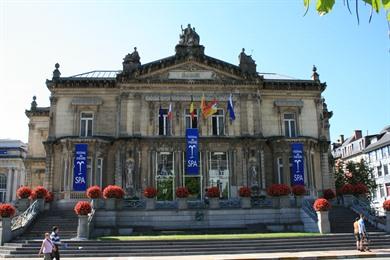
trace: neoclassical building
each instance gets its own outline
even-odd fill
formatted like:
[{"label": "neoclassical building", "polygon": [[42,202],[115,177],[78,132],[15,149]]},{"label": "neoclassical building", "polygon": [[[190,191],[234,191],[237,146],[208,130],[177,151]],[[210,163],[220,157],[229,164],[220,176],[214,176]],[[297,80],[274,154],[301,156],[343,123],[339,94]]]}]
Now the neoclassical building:
[{"label": "neoclassical building", "polygon": [[[254,192],[260,194],[272,183],[304,183],[312,195],[326,188],[332,188],[334,183],[329,160],[329,119],[333,113],[328,111],[322,94],[327,85],[321,82],[314,66],[312,79],[295,79],[277,74],[257,72],[255,61],[243,49],[239,56],[239,66],[206,55],[198,34],[189,25],[181,34],[173,56],[142,64],[137,48],[123,58],[123,71],[93,71],[67,77],[62,77],[57,63],[51,79],[45,82],[51,93],[49,109],[38,107],[35,98],[26,114],[30,118],[27,181],[29,185],[43,184],[61,199],[76,199],[84,196],[82,190],[91,185],[106,186],[113,183],[122,186],[130,197],[140,197],[145,186],[156,186],[159,191],[158,199],[171,200],[175,198],[174,189],[180,186],[187,186],[194,198],[202,198],[205,188],[218,185],[224,198],[236,197],[239,186],[251,186]],[[196,171],[190,174],[188,170],[186,132],[189,128],[198,130]],[[300,166],[295,166],[292,148],[297,143],[301,148]],[[230,97],[235,120],[227,108]],[[207,108],[214,112],[206,118],[203,114]],[[293,177],[297,167],[301,167],[299,178]],[[193,102],[194,113],[190,113]],[[202,98],[205,102],[201,108]]]}]

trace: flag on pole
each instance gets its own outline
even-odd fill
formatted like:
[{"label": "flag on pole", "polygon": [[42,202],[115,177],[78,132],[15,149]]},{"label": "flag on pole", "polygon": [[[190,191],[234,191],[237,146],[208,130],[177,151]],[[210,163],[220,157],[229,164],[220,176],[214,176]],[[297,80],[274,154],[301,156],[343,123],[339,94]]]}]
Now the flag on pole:
[{"label": "flag on pole", "polygon": [[228,101],[227,108],[227,109],[229,113],[230,118],[231,120],[235,120],[234,106],[233,103],[232,99],[232,95],[231,93]]},{"label": "flag on pole", "polygon": [[172,120],[173,116],[172,111],[172,105],[170,102],[169,106],[168,115],[167,115],[169,120]]},{"label": "flag on pole", "polygon": [[202,113],[204,118],[207,118],[212,115],[216,113],[218,109],[217,106],[217,100],[214,98],[212,102],[209,104],[206,103],[204,95],[203,95],[202,99],[201,104]]},{"label": "flag on pole", "polygon": [[191,98],[190,111],[189,111],[191,115],[191,119],[193,122],[195,115],[195,112],[196,114],[194,107],[193,97],[191,95]]}]

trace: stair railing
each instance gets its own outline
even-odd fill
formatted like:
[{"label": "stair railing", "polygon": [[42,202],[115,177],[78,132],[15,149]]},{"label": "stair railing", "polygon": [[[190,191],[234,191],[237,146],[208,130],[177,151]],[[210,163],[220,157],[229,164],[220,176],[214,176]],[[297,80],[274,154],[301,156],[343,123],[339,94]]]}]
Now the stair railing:
[{"label": "stair railing", "polygon": [[312,201],[308,199],[304,199],[302,203],[302,208],[303,210],[313,221],[318,222],[318,218],[316,213],[313,207],[313,203]]},{"label": "stair railing", "polygon": [[39,207],[38,202],[36,199],[23,213],[15,217],[11,220],[11,230],[14,231],[21,228],[28,226],[35,218],[39,213]]},{"label": "stair railing", "polygon": [[355,197],[352,202],[352,207],[350,208],[358,214],[362,213],[366,218],[368,222],[377,228],[382,230],[386,230],[386,226],[385,219],[380,217],[385,215],[385,213],[377,209],[371,207],[369,203],[360,199]]},{"label": "stair railing", "polygon": [[93,237],[94,226],[95,218],[95,209],[92,208],[91,212],[88,216],[88,238],[89,240],[92,236]]}]

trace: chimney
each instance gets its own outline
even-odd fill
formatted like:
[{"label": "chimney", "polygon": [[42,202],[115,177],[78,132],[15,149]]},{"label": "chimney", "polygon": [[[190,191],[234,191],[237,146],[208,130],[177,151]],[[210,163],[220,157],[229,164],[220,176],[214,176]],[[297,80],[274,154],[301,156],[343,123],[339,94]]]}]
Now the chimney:
[{"label": "chimney", "polygon": [[342,145],[344,142],[344,135],[340,135],[340,140]]},{"label": "chimney", "polygon": [[355,134],[355,140],[362,138],[362,130],[356,130],[353,132],[355,132],[354,136]]}]

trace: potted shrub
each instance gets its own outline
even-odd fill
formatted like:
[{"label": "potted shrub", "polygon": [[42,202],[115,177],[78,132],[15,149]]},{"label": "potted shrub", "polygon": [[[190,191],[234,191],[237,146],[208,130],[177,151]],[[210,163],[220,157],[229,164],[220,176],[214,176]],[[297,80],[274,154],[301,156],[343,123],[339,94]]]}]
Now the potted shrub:
[{"label": "potted shrub", "polygon": [[187,199],[189,195],[189,192],[187,188],[185,187],[178,187],[175,192],[178,202],[178,209],[187,209],[188,207],[187,203]]},{"label": "potted shrub", "polygon": [[122,188],[116,185],[108,185],[103,191],[103,196],[105,199],[105,209],[108,210],[114,210],[117,208],[116,205],[121,203],[120,202],[124,196],[124,192]]},{"label": "potted shrub", "polygon": [[387,233],[390,233],[390,200],[385,200],[383,203],[383,209],[385,210],[386,214],[386,227],[385,229]]},{"label": "potted shrub", "polygon": [[45,201],[44,200],[47,195],[48,192],[47,189],[42,186],[37,186],[32,192],[30,196],[31,199],[33,200],[37,200],[38,205],[39,209],[40,212],[44,211],[44,205]]},{"label": "potted shrub", "polygon": [[218,187],[210,187],[209,189],[208,187],[206,194],[209,199],[209,206],[211,209],[215,209],[219,208],[219,205],[220,191]]},{"label": "potted shrub", "polygon": [[288,185],[284,184],[272,184],[271,186],[267,188],[267,194],[273,198],[273,207],[276,208],[281,208],[290,207],[289,199],[288,195],[290,194],[290,188]]},{"label": "potted shrub", "polygon": [[246,209],[251,208],[251,189],[249,187],[245,186],[241,187],[240,186],[239,193],[241,205],[241,209],[242,208]]},{"label": "potted shrub", "polygon": [[343,195],[344,206],[348,207],[352,205],[353,197],[353,195],[355,191],[354,186],[351,184],[344,184],[341,188],[340,190]]},{"label": "potted shrub", "polygon": [[45,210],[50,210],[51,204],[54,199],[54,195],[53,192],[48,191],[47,195],[45,197]]},{"label": "potted shrub", "polygon": [[155,198],[157,195],[157,189],[153,187],[146,187],[144,190],[143,194],[146,199],[146,210],[151,210],[155,209]]},{"label": "potted shrub", "polygon": [[31,195],[32,191],[29,187],[25,186],[21,186],[17,191],[18,205],[18,210],[21,212],[25,211],[28,208],[29,204],[29,198]]},{"label": "potted shrub", "polygon": [[91,204],[92,208],[97,209],[101,208],[100,207],[100,202],[103,195],[100,187],[98,186],[92,186],[88,188],[86,192],[87,197],[91,200]]},{"label": "potted shrub", "polygon": [[321,234],[330,233],[330,226],[328,212],[331,207],[331,205],[327,200],[323,198],[320,198],[315,201],[313,206],[316,212],[317,212],[318,220],[318,224],[319,230]]},{"label": "potted shrub", "polygon": [[11,219],[15,214],[16,210],[14,206],[10,204],[6,203],[4,204],[0,204],[0,208],[1,226],[1,232],[2,232],[0,240],[1,243],[8,242],[12,239],[11,220]]},{"label": "potted shrub", "polygon": [[88,237],[88,214],[91,213],[92,209],[91,204],[87,201],[80,201],[75,205],[74,210],[77,215],[78,215],[78,219],[77,238],[80,239],[87,239]]},{"label": "potted shrub", "polygon": [[354,185],[354,195],[360,199],[365,200],[367,199],[367,196],[366,196],[368,192],[368,189],[366,185],[362,183],[358,183]]},{"label": "potted shrub", "polygon": [[306,190],[304,186],[302,185],[293,185],[291,189],[293,194],[295,198],[295,203],[297,207],[301,207],[302,205],[303,196],[306,194]]}]

